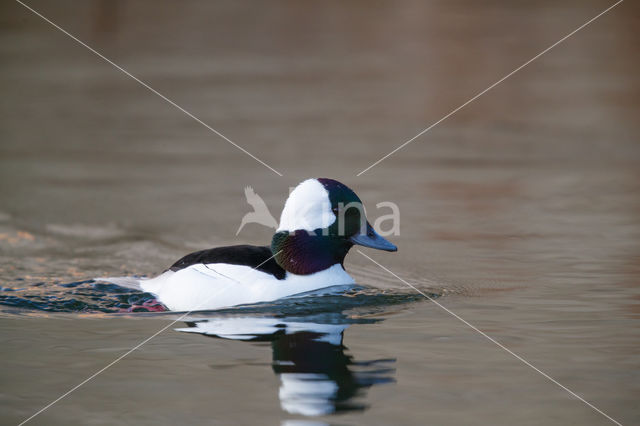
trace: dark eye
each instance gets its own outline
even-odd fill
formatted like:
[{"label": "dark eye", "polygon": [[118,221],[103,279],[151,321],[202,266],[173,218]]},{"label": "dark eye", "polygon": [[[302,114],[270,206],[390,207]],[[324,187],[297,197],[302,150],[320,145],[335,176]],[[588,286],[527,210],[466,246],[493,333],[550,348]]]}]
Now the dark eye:
[{"label": "dark eye", "polygon": [[332,210],[333,213],[337,215],[339,212],[339,208],[337,207],[333,207]]}]

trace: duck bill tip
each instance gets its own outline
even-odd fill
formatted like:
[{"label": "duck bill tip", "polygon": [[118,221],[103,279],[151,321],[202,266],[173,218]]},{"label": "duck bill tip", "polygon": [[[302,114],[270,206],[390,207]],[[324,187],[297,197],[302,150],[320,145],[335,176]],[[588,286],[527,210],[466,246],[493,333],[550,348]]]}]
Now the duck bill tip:
[{"label": "duck bill tip", "polygon": [[359,233],[355,235],[350,238],[350,240],[353,244],[384,251],[395,252],[398,250],[397,246],[392,243],[374,231],[372,227],[369,226],[366,234]]}]

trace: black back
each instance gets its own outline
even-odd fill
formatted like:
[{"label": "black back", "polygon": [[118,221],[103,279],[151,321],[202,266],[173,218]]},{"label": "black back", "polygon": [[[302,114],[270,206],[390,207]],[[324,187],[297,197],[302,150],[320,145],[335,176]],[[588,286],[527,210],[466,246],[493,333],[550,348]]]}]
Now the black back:
[{"label": "black back", "polygon": [[260,271],[273,275],[280,280],[285,278],[286,271],[277,264],[274,258],[270,247],[264,246],[240,245],[230,246],[220,247],[194,252],[183,257],[173,264],[169,269],[172,271],[177,271],[195,264],[223,263],[248,266]]}]

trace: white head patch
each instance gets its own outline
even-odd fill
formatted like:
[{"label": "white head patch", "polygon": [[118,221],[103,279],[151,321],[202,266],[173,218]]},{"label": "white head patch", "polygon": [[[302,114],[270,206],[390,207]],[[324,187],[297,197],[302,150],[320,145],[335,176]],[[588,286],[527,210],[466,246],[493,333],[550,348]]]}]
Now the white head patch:
[{"label": "white head patch", "polygon": [[290,194],[286,202],[282,212],[279,226],[276,232],[301,230],[312,231],[316,229],[328,227],[335,222],[336,217],[331,210],[331,205],[328,192],[318,180],[314,179],[308,179],[299,184]]}]

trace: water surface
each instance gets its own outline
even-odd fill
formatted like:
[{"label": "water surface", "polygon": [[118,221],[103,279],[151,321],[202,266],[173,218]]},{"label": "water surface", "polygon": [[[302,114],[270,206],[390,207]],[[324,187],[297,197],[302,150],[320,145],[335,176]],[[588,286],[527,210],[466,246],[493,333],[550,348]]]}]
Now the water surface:
[{"label": "water surface", "polygon": [[[383,200],[397,203],[401,211],[401,235],[389,238],[399,247],[398,253],[366,253],[535,365],[623,424],[639,423],[640,177],[637,5],[627,1],[361,177],[357,173],[607,7],[607,2],[382,2],[176,3],[101,1],[51,3],[33,0],[29,4],[284,174],[281,178],[142,87],[16,3],[3,2],[0,32],[0,270],[1,424],[17,424],[178,317],[172,313],[155,312],[151,297],[91,281],[98,276],[156,275],[190,250],[235,243],[266,244],[273,231],[252,223],[234,235],[248,207],[242,189],[251,184],[277,217],[290,187],[310,176],[327,176],[346,182],[362,197],[372,218],[389,212],[374,207]],[[345,264],[363,290],[355,293],[195,314],[179,322],[33,420],[33,424],[291,424],[296,420],[330,424],[609,424],[608,420],[354,252]]]}]

